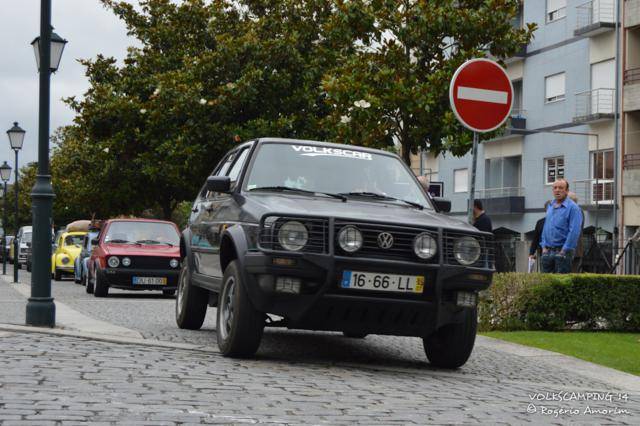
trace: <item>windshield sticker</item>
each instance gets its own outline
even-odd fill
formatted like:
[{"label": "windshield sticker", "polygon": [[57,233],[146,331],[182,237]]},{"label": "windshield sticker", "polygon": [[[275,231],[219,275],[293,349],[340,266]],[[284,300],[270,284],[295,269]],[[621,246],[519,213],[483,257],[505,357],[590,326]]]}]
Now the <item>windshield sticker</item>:
[{"label": "windshield sticker", "polygon": [[359,159],[366,160],[372,160],[372,155],[369,153],[351,150],[340,149],[334,148],[318,147],[310,146],[297,146],[293,145],[292,148],[297,152],[303,152],[302,156],[334,156],[339,157]]}]

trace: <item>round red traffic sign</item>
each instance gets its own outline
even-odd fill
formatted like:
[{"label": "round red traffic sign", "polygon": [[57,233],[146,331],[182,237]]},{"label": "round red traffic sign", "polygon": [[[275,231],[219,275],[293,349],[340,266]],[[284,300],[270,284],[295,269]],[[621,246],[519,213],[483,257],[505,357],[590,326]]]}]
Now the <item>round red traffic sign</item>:
[{"label": "round red traffic sign", "polygon": [[480,132],[489,132],[501,126],[509,116],[511,110],[513,98],[513,88],[511,82],[504,69],[496,63],[487,59],[479,58],[467,61],[458,68],[452,78],[449,91],[451,107],[458,120],[466,127],[473,131]]}]

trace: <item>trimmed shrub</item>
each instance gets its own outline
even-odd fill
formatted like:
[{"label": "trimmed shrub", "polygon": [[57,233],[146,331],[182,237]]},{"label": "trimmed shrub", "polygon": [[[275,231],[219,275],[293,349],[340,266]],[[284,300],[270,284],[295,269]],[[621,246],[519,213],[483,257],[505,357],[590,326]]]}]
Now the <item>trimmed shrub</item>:
[{"label": "trimmed shrub", "polygon": [[590,329],[602,329],[624,331],[640,331],[640,276],[627,276],[588,274],[539,274],[506,273],[494,275],[493,283],[489,289],[481,293],[479,308],[479,326],[481,331],[496,330],[559,330],[571,328]]}]

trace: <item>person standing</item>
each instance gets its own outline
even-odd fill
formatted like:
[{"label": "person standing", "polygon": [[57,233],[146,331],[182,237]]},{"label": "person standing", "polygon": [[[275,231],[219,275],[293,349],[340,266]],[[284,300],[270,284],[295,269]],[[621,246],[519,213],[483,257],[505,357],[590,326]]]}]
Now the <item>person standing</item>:
[{"label": "person standing", "polygon": [[554,183],[552,188],[554,199],[547,209],[540,245],[542,252],[541,260],[543,272],[548,273],[571,273],[571,267],[582,225],[582,213],[579,207],[568,197],[569,189],[569,183],[564,179],[558,179]]},{"label": "person standing", "polygon": [[551,201],[546,201],[544,205],[545,217],[543,217],[537,221],[534,229],[534,233],[532,241],[530,246],[529,253],[529,259],[533,260],[537,257],[540,250],[540,244],[546,216],[546,212]]},{"label": "person standing", "polygon": [[478,230],[486,232],[493,232],[491,219],[489,217],[485,212],[481,201],[477,199],[474,200],[473,215],[475,219],[473,224]]}]

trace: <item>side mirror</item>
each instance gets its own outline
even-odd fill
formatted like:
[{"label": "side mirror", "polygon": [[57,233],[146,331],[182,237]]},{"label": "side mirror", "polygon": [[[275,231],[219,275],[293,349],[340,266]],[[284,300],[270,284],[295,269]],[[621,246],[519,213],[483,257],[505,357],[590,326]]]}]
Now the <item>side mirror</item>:
[{"label": "side mirror", "polygon": [[210,176],[207,178],[206,187],[207,191],[224,193],[229,192],[230,188],[230,178],[227,176]]},{"label": "side mirror", "polygon": [[440,212],[449,213],[451,210],[451,202],[450,200],[439,197],[433,197],[432,199],[435,205],[437,211]]},{"label": "side mirror", "polygon": [[99,243],[99,239],[96,238],[91,240],[91,245],[93,246],[97,246]]}]

